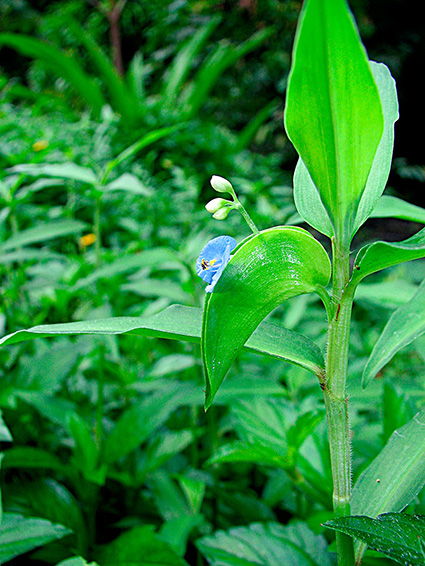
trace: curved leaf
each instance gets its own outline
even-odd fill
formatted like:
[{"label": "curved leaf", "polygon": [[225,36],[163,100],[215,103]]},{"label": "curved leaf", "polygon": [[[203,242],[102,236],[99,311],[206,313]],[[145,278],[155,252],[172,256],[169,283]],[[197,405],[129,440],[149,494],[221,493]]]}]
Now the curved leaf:
[{"label": "curved leaf", "polygon": [[6,252],[10,250],[14,250],[20,247],[31,244],[44,242],[55,238],[77,234],[81,233],[87,228],[86,224],[80,221],[68,219],[70,220],[63,220],[53,221],[22,231],[11,237],[0,245],[1,252]]},{"label": "curved leaf", "polygon": [[384,330],[375,346],[363,372],[362,383],[363,387],[367,386],[378,372],[386,365],[398,351],[420,337],[425,331],[425,280],[424,280],[411,300],[397,309],[392,315],[384,329]]},{"label": "curved leaf", "polygon": [[56,75],[65,79],[94,110],[99,115],[105,103],[100,87],[92,78],[87,75],[80,65],[76,62],[76,58],[65,55],[60,49],[55,46],[26,35],[20,34],[5,33],[0,35],[0,46],[5,45],[13,49],[26,56],[43,61]]},{"label": "curved leaf", "polygon": [[[365,189],[360,201],[351,237],[369,216],[380,217],[385,214],[384,207],[388,205],[386,201],[395,197],[383,197],[383,203],[379,198],[384,190],[390,171],[394,140],[394,124],[398,117],[398,103],[395,82],[385,64],[370,61],[371,70],[378,87],[384,118],[384,133],[379,144],[366,184]],[[331,222],[317,190],[304,163],[300,158],[297,164],[294,175],[294,198],[297,210],[305,221],[320,232],[330,237],[334,234]],[[391,217],[398,213],[399,207],[391,206]],[[375,212],[371,213],[378,200],[378,205]]]},{"label": "curved leaf", "polygon": [[369,244],[360,249],[355,259],[352,277],[350,285],[356,285],[367,276],[383,269],[405,262],[425,257],[425,228],[420,231],[405,241],[399,242],[388,242],[380,241]]},{"label": "curved leaf", "polygon": [[288,135],[306,166],[328,213],[336,236],[345,244],[350,241],[356,214],[384,128],[382,109],[379,94],[363,47],[352,17],[344,0],[308,0],[304,6],[300,19],[293,51],[293,63],[289,78],[285,114],[285,124]]},{"label": "curved leaf", "polygon": [[[202,319],[202,310],[198,308],[173,305],[163,311],[151,317],[119,317],[60,324],[44,325],[36,326],[26,330],[21,330],[0,339],[0,344],[11,344],[34,339],[38,337],[51,337],[61,335],[96,334],[111,335],[128,334],[166,338],[196,342],[200,342]],[[275,323],[263,322],[253,334],[246,344],[246,349],[259,353],[276,357],[301,366],[315,373],[320,372],[324,365],[323,356],[318,346],[310,339],[298,333],[286,329]]]},{"label": "curved leaf", "polygon": [[296,227],[278,227],[261,232],[250,238],[237,249],[216,285],[213,293],[205,301],[201,345],[206,381],[206,407],[209,407],[218,389],[239,351],[263,319],[275,308],[289,298],[301,294],[314,292],[320,287],[326,286],[330,277],[330,261],[323,247],[306,231]]},{"label": "curved leaf", "polygon": [[395,218],[425,224],[425,209],[407,202],[394,196],[383,195],[378,202],[370,217],[373,218]]}]

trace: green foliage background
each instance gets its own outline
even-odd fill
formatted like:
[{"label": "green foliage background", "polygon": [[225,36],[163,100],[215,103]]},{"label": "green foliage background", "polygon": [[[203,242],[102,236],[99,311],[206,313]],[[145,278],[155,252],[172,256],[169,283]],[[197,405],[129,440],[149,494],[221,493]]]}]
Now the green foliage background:
[{"label": "green foliage background", "polygon": [[[120,21],[125,82],[103,70],[92,53],[103,53],[111,69],[107,19],[88,2],[0,2],[1,32],[27,34],[75,61],[106,103],[98,110],[87,102],[86,82],[70,84],[60,65],[47,67],[36,53],[30,58],[0,38],[1,139],[0,154],[0,323],[2,335],[35,325],[123,316],[152,316],[174,303],[202,307],[205,291],[193,268],[200,249],[212,237],[225,233],[240,239],[248,234],[241,218],[232,214],[221,224],[210,218],[203,205],[214,196],[207,182],[214,173],[230,178],[259,228],[299,222],[292,199],[292,172],[297,158],[282,128],[283,99],[300,2],[127,2]],[[320,525],[332,516],[330,468],[321,394],[314,377],[301,368],[247,352],[240,356],[206,416],[202,408],[204,387],[198,345],[130,335],[61,337],[14,345],[0,350],[0,402],[4,423],[0,429],[3,449],[2,475],[3,521],[14,532],[34,533],[34,545],[1,544],[0,560],[16,564],[65,564],[70,557],[81,556],[67,566],[89,562],[118,565],[148,555],[152,564],[236,564],[235,547],[247,564],[274,564],[269,555],[261,558],[261,542],[279,546],[283,562],[303,565],[300,539],[315,565],[332,564],[332,555],[325,551],[333,536]],[[358,291],[354,315],[350,370],[355,477],[371,462],[395,430],[410,420],[423,402],[424,338],[411,344],[384,368],[365,392],[359,382],[364,365],[390,313],[411,298],[425,274],[422,262],[384,272]],[[386,62],[400,83],[401,115],[412,103],[409,74],[421,40],[415,34],[416,19],[397,2],[382,16],[382,2],[358,2],[352,5],[371,58]],[[141,138],[173,124],[176,129],[117,164],[110,174],[110,183],[129,173],[137,180],[106,192],[70,175],[28,174],[19,166],[60,163],[89,168],[99,177],[116,157]],[[424,204],[417,194],[423,180],[423,158],[402,124],[389,193],[406,192],[412,202]],[[326,321],[313,296],[300,296],[274,312],[271,319],[308,336],[324,347]],[[193,57],[186,58],[187,72],[171,105],[164,95],[171,82],[173,63],[197,31],[212,28]],[[401,239],[418,229],[416,223],[380,223],[378,231],[394,230],[388,239]],[[237,48],[258,32],[265,35],[236,58]],[[420,493],[408,510],[424,514],[424,493]],[[98,242],[85,245],[81,237],[95,232],[98,214]],[[358,235],[359,241],[368,240],[373,221]],[[415,113],[415,128],[419,132],[424,111]],[[364,564],[390,564],[371,555]],[[209,91],[204,90],[213,68],[216,75]]]}]

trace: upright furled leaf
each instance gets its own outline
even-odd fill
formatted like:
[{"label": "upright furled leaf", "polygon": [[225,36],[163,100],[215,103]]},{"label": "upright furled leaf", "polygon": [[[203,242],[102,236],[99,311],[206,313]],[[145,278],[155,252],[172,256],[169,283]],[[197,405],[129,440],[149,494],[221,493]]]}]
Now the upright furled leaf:
[{"label": "upright furled leaf", "polygon": [[336,237],[346,245],[350,241],[358,208],[384,128],[384,123],[380,97],[360,38],[345,0],[307,0],[302,11],[295,41],[292,66],[288,84],[285,114],[285,124],[288,135],[306,166],[329,216]]},{"label": "upright furled leaf", "polygon": [[206,381],[206,407],[209,407],[218,389],[239,351],[263,319],[275,308],[289,298],[301,294],[314,292],[327,285],[330,277],[330,261],[322,245],[306,231],[295,227],[276,227],[259,233],[245,241],[236,251],[217,283],[212,294],[206,300],[204,311],[201,344]]},{"label": "upright furled leaf", "polygon": [[[370,215],[380,217],[384,214],[391,216],[400,214],[400,203],[409,207],[409,212],[412,206],[394,197],[383,197],[382,205],[380,198],[385,188],[391,166],[394,141],[394,124],[398,117],[398,104],[396,86],[389,70],[384,64],[370,61],[371,70],[378,87],[384,118],[384,132],[378,147],[358,209],[351,237],[355,234],[358,229]],[[318,192],[304,163],[300,157],[294,175],[294,198],[297,209],[304,220],[320,232],[330,237],[334,234],[331,222]],[[393,207],[389,207],[393,199],[397,201]],[[407,211],[403,211],[405,217]]]}]

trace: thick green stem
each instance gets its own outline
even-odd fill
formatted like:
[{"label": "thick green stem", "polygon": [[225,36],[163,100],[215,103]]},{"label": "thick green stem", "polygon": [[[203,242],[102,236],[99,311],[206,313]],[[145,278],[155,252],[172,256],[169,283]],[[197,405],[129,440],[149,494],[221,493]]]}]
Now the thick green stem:
[{"label": "thick green stem", "polygon": [[[351,315],[353,299],[351,293],[347,294],[346,289],[349,278],[349,250],[341,249],[333,240],[333,311],[328,330],[328,340],[326,364],[326,380],[322,387],[324,395],[327,416],[333,483],[333,504],[336,517],[350,515],[351,489],[351,458],[350,435],[348,412],[348,399],[346,395],[346,384]],[[353,538],[338,532],[336,536],[338,562],[338,566],[354,566]]]}]

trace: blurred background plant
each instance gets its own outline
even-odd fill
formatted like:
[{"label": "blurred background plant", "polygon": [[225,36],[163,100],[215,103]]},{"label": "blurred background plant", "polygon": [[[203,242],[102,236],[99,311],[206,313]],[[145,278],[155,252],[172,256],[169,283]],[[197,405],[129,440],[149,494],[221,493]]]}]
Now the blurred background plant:
[{"label": "blurred background plant", "polygon": [[[282,123],[283,98],[300,2],[187,0],[139,2],[6,0],[0,3],[0,286],[0,326],[2,335],[37,324],[127,316],[153,316],[172,303],[201,307],[205,291],[193,268],[199,251],[210,238],[225,233],[240,239],[248,234],[241,216],[231,213],[220,225],[203,207],[215,194],[207,182],[214,173],[229,178],[258,227],[298,222],[290,187],[296,156],[284,133]],[[301,537],[317,565],[332,564],[325,548],[333,535],[320,526],[331,514],[330,471],[320,389],[306,370],[244,352],[221,391],[216,405],[203,415],[203,383],[198,346],[130,335],[102,337],[60,337],[0,349],[0,435],[5,450],[2,465],[3,524],[0,528],[0,561],[15,564],[56,564],[76,556],[67,566],[85,565],[85,559],[117,565],[136,553],[150,553],[153,564],[237,564],[233,553],[237,541],[246,564],[260,549],[254,533],[302,563]],[[408,421],[423,401],[424,339],[420,339],[399,354],[366,391],[361,391],[359,375],[390,312],[411,298],[425,274],[422,262],[385,272],[358,292],[354,316],[350,385],[356,477],[364,469],[396,428]],[[399,1],[359,0],[351,3],[371,58],[387,63],[398,82],[401,120],[396,124],[396,157],[387,194],[400,195],[423,207],[424,155],[418,137],[424,126],[423,92],[416,74],[424,55],[419,19]],[[300,297],[274,312],[271,318],[324,344],[325,322],[312,297]],[[403,239],[422,226],[405,220],[370,220],[357,238]],[[410,507],[413,512],[425,513],[423,492]],[[387,564],[386,559],[370,557],[370,564]],[[425,223],[422,209],[414,218]]]}]

